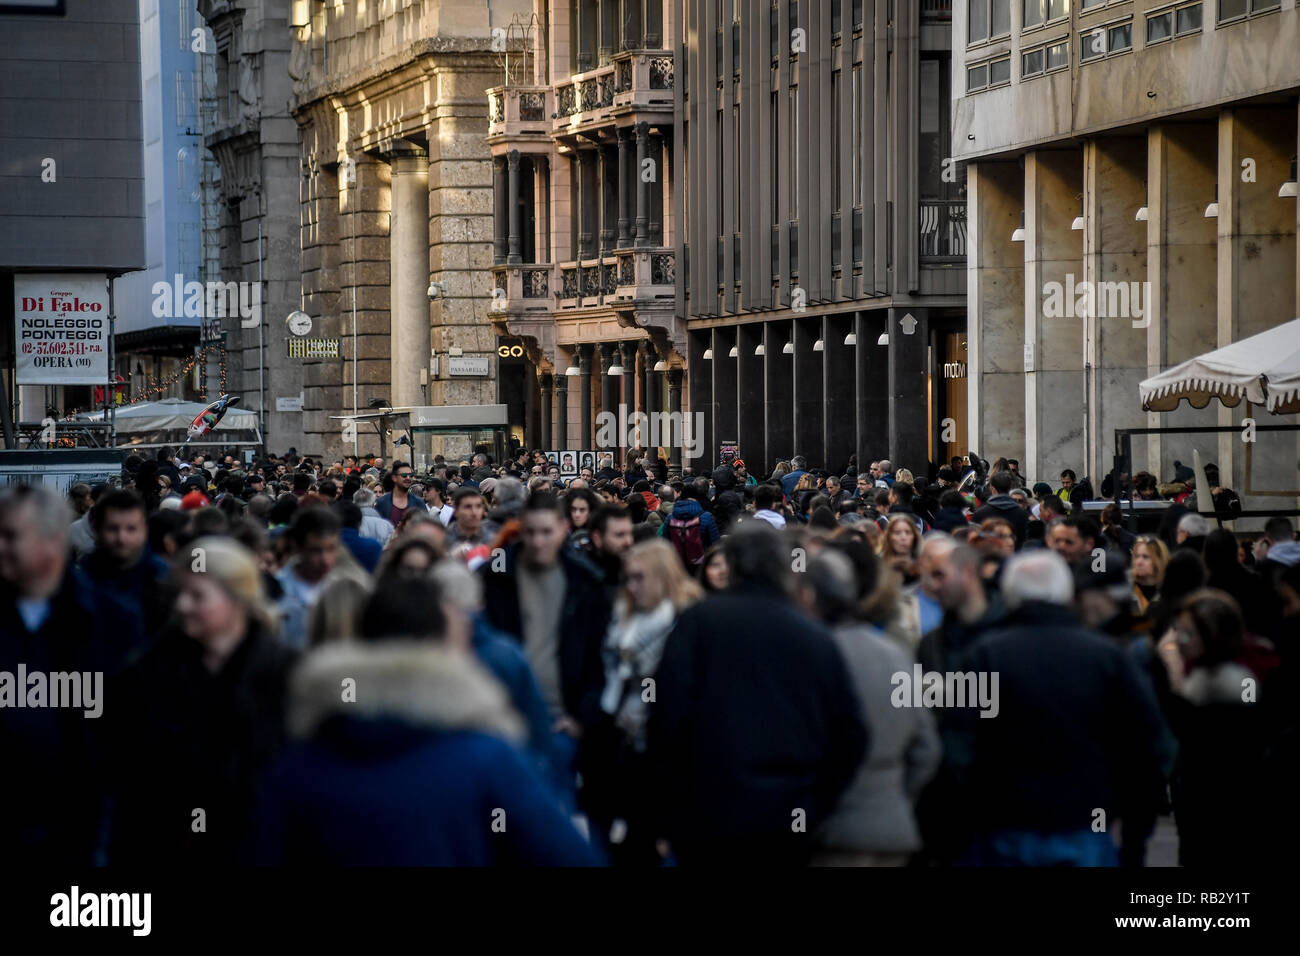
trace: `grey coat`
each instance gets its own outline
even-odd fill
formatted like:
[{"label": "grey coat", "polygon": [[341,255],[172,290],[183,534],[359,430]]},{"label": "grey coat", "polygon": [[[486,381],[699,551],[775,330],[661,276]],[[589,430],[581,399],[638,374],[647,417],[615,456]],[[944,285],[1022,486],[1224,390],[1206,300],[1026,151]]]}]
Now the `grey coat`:
[{"label": "grey coat", "polygon": [[921,841],[913,810],[918,795],[940,766],[941,748],[933,717],[925,708],[896,708],[891,704],[892,674],[911,671],[914,662],[904,650],[870,625],[855,623],[837,627],[832,635],[843,656],[872,738],[870,748],[855,778],[817,834],[820,845],[828,849],[882,853],[909,853],[920,849]]}]

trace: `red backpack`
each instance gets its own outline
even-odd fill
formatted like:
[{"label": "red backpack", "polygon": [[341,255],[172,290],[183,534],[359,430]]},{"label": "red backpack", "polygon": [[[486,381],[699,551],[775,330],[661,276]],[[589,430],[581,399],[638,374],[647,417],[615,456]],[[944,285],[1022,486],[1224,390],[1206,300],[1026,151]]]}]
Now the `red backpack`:
[{"label": "red backpack", "polygon": [[669,522],[669,536],[672,544],[688,567],[698,566],[703,560],[705,549],[700,518],[698,514],[690,519],[671,518]]}]

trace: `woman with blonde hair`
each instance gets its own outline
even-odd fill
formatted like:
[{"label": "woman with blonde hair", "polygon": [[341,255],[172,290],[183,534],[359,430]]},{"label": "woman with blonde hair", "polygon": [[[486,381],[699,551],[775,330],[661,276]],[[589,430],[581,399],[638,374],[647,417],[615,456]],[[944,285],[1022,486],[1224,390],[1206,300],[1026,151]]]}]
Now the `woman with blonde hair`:
[{"label": "woman with blonde hair", "polygon": [[[297,654],[277,639],[278,617],[265,596],[261,571],[254,553],[229,538],[201,537],[179,551],[172,570],[177,593],[172,620],[156,641],[120,678],[114,722],[115,810],[109,844],[111,865],[236,865],[249,862],[258,780],[284,742],[286,680]],[[212,838],[185,839],[191,832],[198,793]]]},{"label": "woman with blonde hair", "polygon": [[919,557],[921,535],[913,515],[899,514],[889,517],[880,546],[880,554],[885,564],[894,569],[902,576],[904,585],[911,585],[919,579],[917,564]]},{"label": "woman with blonde hair", "polygon": [[307,626],[307,645],[311,648],[324,644],[355,639],[358,635],[362,612],[372,591],[372,579],[361,570],[337,569],[324,579],[319,597],[308,613]]},{"label": "woman with blonde hair", "polygon": [[1169,561],[1169,550],[1161,539],[1153,535],[1142,535],[1137,538],[1133,545],[1132,558],[1133,582],[1137,613],[1140,619],[1148,625],[1142,629],[1150,631],[1149,605],[1158,597],[1164,578],[1165,570]]},{"label": "woman with blonde hair", "polygon": [[[646,728],[655,675],[666,642],[681,613],[704,596],[700,583],[689,577],[674,547],[657,537],[634,545],[623,557],[624,576],[602,652],[606,681],[600,700],[602,720],[589,731],[584,769],[584,793],[595,839],[619,862],[653,864],[658,861],[654,832],[650,827],[650,774],[645,760]],[[616,819],[626,822],[622,841],[610,841],[610,829]]]}]

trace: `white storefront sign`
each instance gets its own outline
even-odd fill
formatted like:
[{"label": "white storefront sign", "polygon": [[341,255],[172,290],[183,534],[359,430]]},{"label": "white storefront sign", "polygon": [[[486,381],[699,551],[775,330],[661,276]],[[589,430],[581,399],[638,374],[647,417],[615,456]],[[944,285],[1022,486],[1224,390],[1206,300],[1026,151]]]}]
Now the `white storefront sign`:
[{"label": "white storefront sign", "polygon": [[106,278],[104,274],[19,274],[14,276],[16,367],[16,382],[21,385],[103,385],[108,379],[109,328],[109,299]]},{"label": "white storefront sign", "polygon": [[449,356],[447,360],[447,370],[449,375],[456,376],[486,376],[490,374],[490,360],[487,356],[477,357],[455,357]]}]

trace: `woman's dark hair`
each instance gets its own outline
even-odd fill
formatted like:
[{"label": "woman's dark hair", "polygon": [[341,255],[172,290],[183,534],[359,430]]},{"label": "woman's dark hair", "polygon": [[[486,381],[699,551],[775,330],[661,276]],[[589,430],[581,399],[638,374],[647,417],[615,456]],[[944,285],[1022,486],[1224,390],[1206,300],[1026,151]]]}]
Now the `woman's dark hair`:
[{"label": "woman's dark hair", "polygon": [[854,567],[858,590],[859,603],[874,591],[878,583],[880,566],[878,558],[870,546],[861,536],[853,535],[835,538],[828,542],[827,547],[839,551],[849,558]]},{"label": "woman's dark hair", "polygon": [[1232,661],[1239,656],[1243,645],[1244,624],[1240,609],[1235,600],[1227,593],[1211,589],[1200,589],[1187,596],[1178,606],[1178,612],[1189,617],[1204,647],[1203,654],[1192,666],[1212,667]]},{"label": "woman's dark hair", "polygon": [[178,510],[161,510],[149,516],[147,520],[148,538],[149,547],[155,554],[166,557],[169,553],[165,543],[169,537],[179,540],[188,522],[188,516]]},{"label": "woman's dark hair", "polygon": [[1160,593],[1167,602],[1174,603],[1203,587],[1206,580],[1206,568],[1199,554],[1186,549],[1180,549],[1173,552],[1166,567]]},{"label": "woman's dark hair", "polygon": [[1231,572],[1238,564],[1238,543],[1234,534],[1226,529],[1216,528],[1210,532],[1206,538],[1203,551],[1203,559],[1211,578]]},{"label": "woman's dark hair", "polygon": [[812,513],[809,521],[809,526],[826,529],[834,529],[837,527],[835,515],[831,510],[828,505],[818,505],[812,509]]},{"label": "woman's dark hair", "polygon": [[586,502],[588,507],[588,525],[592,517],[605,503],[599,494],[589,488],[567,489],[564,499],[565,517],[569,518],[572,506],[575,501],[581,500]]},{"label": "woman's dark hair", "polygon": [[361,616],[360,637],[367,642],[394,639],[426,639],[440,641],[446,636],[446,617],[441,605],[438,586],[431,577],[394,575],[382,578],[367,602]]},{"label": "woman's dark hair", "polygon": [[374,594],[378,595],[383,584],[390,579],[410,577],[415,573],[402,566],[402,560],[407,553],[413,550],[423,550],[429,559],[430,567],[443,557],[434,543],[424,536],[409,536],[398,539],[384,553],[376,573],[377,588]]},{"label": "woman's dark hair", "polygon": [[696,570],[696,576],[705,591],[712,592],[717,590],[710,585],[707,577],[706,570],[715,557],[725,557],[722,543],[718,542],[706,550]]}]

